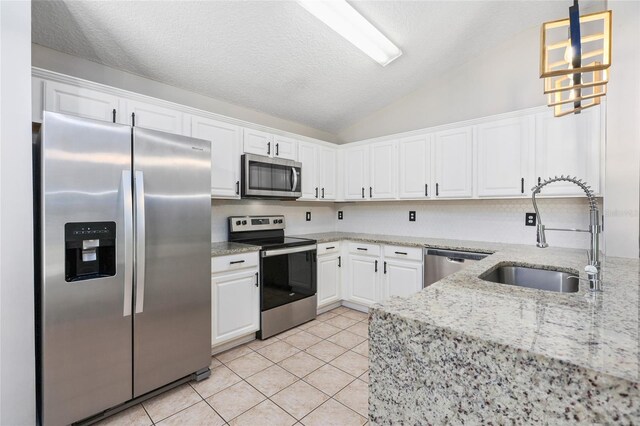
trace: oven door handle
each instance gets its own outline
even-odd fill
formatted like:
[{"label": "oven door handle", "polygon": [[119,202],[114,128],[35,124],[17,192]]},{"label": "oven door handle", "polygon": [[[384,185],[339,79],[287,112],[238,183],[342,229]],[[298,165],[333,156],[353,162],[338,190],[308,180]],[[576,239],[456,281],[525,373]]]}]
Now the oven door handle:
[{"label": "oven door handle", "polygon": [[268,250],[262,251],[261,257],[269,257],[288,254],[307,251],[316,250],[318,246],[314,245],[308,245],[296,247]]}]

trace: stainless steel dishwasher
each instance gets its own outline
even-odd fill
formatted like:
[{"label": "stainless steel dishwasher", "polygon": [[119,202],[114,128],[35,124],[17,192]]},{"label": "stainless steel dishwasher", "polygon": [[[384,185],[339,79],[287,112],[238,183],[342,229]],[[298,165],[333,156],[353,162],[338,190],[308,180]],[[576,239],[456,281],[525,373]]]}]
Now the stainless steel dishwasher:
[{"label": "stainless steel dishwasher", "polygon": [[425,248],[424,251],[424,275],[423,288],[428,286],[468,266],[472,263],[476,262],[488,256],[488,254],[475,252]]}]

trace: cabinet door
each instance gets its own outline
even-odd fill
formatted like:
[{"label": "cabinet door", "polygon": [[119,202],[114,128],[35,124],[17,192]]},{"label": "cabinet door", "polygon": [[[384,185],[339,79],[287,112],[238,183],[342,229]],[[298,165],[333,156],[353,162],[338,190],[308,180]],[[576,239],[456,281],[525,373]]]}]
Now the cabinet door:
[{"label": "cabinet door", "polygon": [[212,277],[212,345],[216,345],[232,339],[246,335],[259,330],[259,292],[257,270],[249,269],[243,272],[221,275]]},{"label": "cabinet door", "polygon": [[317,271],[318,277],[318,287],[317,291],[318,295],[318,307],[339,301],[341,298],[340,289],[341,285],[341,274],[340,270],[341,260],[339,255],[326,255],[324,256],[318,256],[318,267]]},{"label": "cabinet door", "polygon": [[191,133],[193,137],[207,140],[211,142],[212,165],[211,176],[211,194],[213,198],[240,198],[239,191],[240,178],[241,146],[241,128],[234,125],[205,118],[196,116],[191,116]]},{"label": "cabinet door", "polygon": [[316,200],[319,195],[318,170],[318,148],[315,144],[304,142],[299,142],[299,160],[302,164],[302,181],[301,185],[302,189],[302,199],[312,200]]},{"label": "cabinet door", "polygon": [[369,306],[378,300],[378,279],[380,263],[377,257],[367,256],[349,255],[349,262],[348,284],[349,288],[349,300],[367,306]]},{"label": "cabinet door", "polygon": [[246,128],[244,128],[243,135],[243,152],[259,155],[268,156],[273,156],[273,137],[271,134],[257,130]]},{"label": "cabinet door", "polygon": [[435,181],[436,189],[435,196],[439,198],[458,198],[471,197],[473,194],[472,181],[473,183],[473,131],[471,127],[465,127],[461,128],[435,133]]},{"label": "cabinet door", "polygon": [[116,96],[84,88],[77,87],[56,82],[45,81],[44,96],[45,96],[44,105],[45,110],[97,120],[113,122],[114,110],[119,114],[118,107],[119,100]]},{"label": "cabinet door", "polygon": [[126,112],[125,119],[127,124],[131,125],[133,121],[133,114],[135,114],[135,126],[138,127],[161,131],[169,133],[188,135],[183,126],[183,113],[179,111],[155,105],[133,100],[124,100],[123,103],[125,106],[124,111]]},{"label": "cabinet door", "polygon": [[[600,160],[601,132],[600,107],[595,107],[584,111],[577,115],[570,115],[563,117],[554,117],[551,111],[536,115],[536,160],[535,164],[536,176],[544,180],[550,177],[565,175],[575,176],[586,181],[592,188],[595,193],[600,193]],[[542,195],[579,195],[584,193],[578,187],[570,183],[558,182],[545,187],[541,192]]]},{"label": "cabinet door", "polygon": [[478,125],[477,130],[477,144],[478,196],[507,196],[530,195],[529,188],[534,184],[531,171],[534,163],[533,154],[533,128],[530,117],[518,117],[520,118],[504,119]]},{"label": "cabinet door", "polygon": [[423,270],[421,262],[415,262],[392,259],[386,259],[383,266],[384,282],[381,298],[384,300],[392,296],[396,296],[405,297],[413,294],[421,290],[423,279]]},{"label": "cabinet door", "polygon": [[370,161],[370,180],[369,197],[375,199],[397,199],[397,142],[395,141],[377,143],[370,145],[369,149]]},{"label": "cabinet door", "polygon": [[293,160],[298,160],[298,143],[295,139],[283,136],[274,135],[274,139],[273,156],[275,157]]},{"label": "cabinet door", "polygon": [[398,143],[399,147],[399,175],[400,179],[399,188],[399,197],[406,199],[427,198],[433,196],[435,189],[431,183],[431,157],[432,135],[419,135],[417,136],[401,139]]},{"label": "cabinet door", "polygon": [[319,176],[320,198],[328,200],[335,200],[337,195],[336,175],[337,161],[337,152],[335,148],[327,147],[321,146],[323,147],[319,147]]},{"label": "cabinet door", "polygon": [[368,191],[369,155],[369,150],[367,145],[357,146],[358,147],[347,148],[344,152],[344,193],[345,199],[358,200],[362,200],[369,197]]}]

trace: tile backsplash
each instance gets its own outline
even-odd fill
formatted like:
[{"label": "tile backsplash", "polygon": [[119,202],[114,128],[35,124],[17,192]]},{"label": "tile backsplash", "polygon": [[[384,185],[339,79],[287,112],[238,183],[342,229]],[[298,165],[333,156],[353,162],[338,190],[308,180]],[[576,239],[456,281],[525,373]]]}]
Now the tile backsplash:
[{"label": "tile backsplash", "polygon": [[[526,212],[534,212],[530,199],[499,199],[501,200],[406,201],[347,203],[328,204],[309,202],[246,200],[212,200],[212,241],[223,241],[227,239],[227,217],[238,215],[265,215],[284,214],[287,222],[286,234],[291,235],[335,231],[404,235],[524,244],[536,244],[535,227],[524,226]],[[539,208],[545,224],[550,227],[588,228],[588,206],[585,198],[539,199]],[[547,231],[547,241],[552,246],[587,248],[589,243],[589,235],[584,233]],[[416,211],[415,222],[409,222],[409,211]],[[312,221],[306,221],[304,217],[309,210],[312,214]],[[344,215],[343,221],[337,219],[337,211],[342,211]]]},{"label": "tile backsplash", "polygon": [[[325,204],[310,202],[282,201],[252,200],[212,200],[212,241],[227,241],[228,226],[227,221],[228,216],[255,215],[274,215],[283,214],[285,218],[287,235],[335,231],[336,210],[332,204]],[[306,212],[311,212],[311,221],[306,221]]]},{"label": "tile backsplash", "polygon": [[[527,199],[501,199],[497,200],[414,201],[400,202],[356,203],[343,204],[338,208],[344,212],[344,219],[336,222],[336,231],[360,232],[441,238],[499,242],[521,244],[536,244],[536,227],[525,226],[525,213],[534,211],[531,200]],[[585,198],[574,198],[552,199],[538,199],[538,207],[546,225],[550,227],[566,227],[587,229],[589,224],[587,202]],[[547,241],[552,246],[587,248],[589,243],[589,235],[584,233],[547,231]],[[409,211],[416,211],[416,218],[415,222],[409,222]]]}]

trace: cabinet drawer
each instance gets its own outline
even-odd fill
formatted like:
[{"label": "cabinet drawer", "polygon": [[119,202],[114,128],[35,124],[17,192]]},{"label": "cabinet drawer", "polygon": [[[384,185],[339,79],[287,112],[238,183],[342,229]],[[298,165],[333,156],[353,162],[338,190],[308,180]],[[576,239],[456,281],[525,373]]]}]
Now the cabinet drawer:
[{"label": "cabinet drawer", "polygon": [[338,253],[340,250],[340,242],[335,241],[337,242],[322,243],[317,245],[317,252],[318,256],[325,255],[325,254]]},{"label": "cabinet drawer", "polygon": [[393,258],[404,259],[409,260],[422,261],[423,253],[423,249],[418,247],[408,247],[398,246],[384,245],[384,258]]},{"label": "cabinet drawer", "polygon": [[212,270],[212,274],[229,271],[237,270],[252,267],[258,267],[259,261],[258,252],[251,252],[249,253],[245,253],[233,255],[213,257],[211,261]]},{"label": "cabinet drawer", "polygon": [[351,242],[349,245],[349,252],[354,254],[375,256],[379,256],[381,252],[380,246],[376,244],[361,243]]}]

